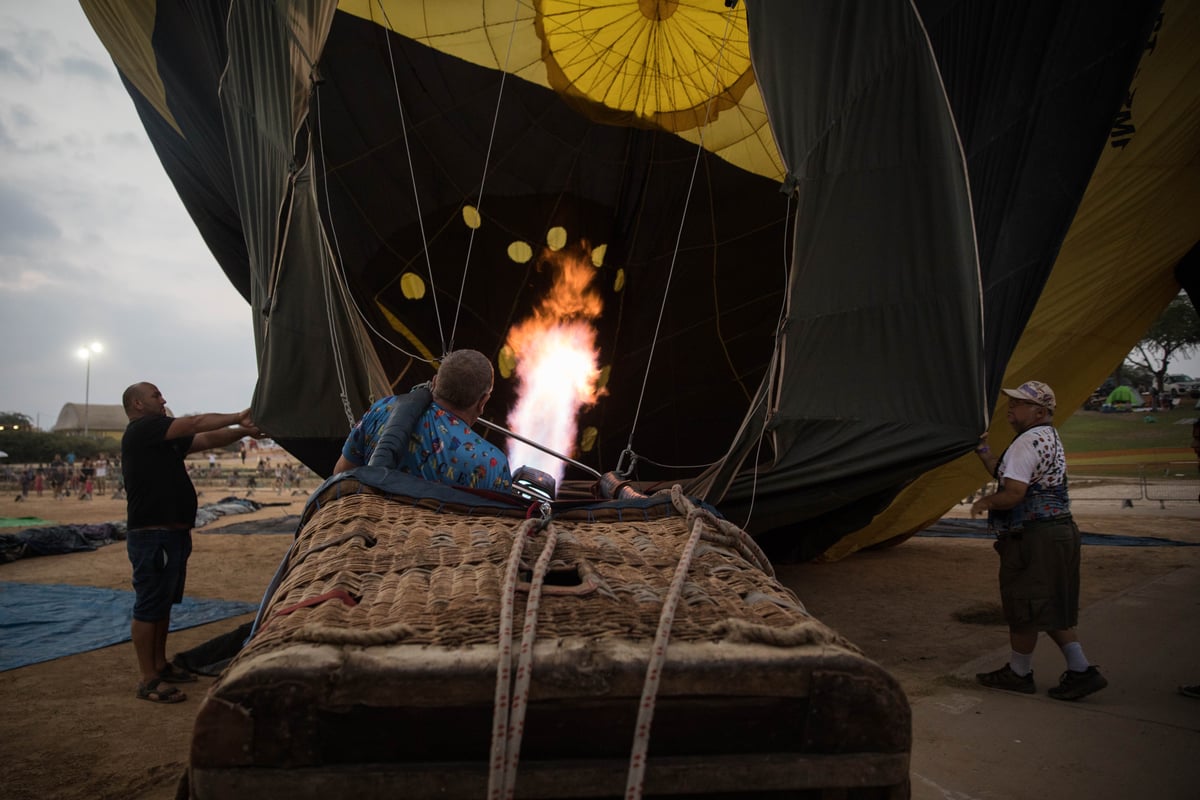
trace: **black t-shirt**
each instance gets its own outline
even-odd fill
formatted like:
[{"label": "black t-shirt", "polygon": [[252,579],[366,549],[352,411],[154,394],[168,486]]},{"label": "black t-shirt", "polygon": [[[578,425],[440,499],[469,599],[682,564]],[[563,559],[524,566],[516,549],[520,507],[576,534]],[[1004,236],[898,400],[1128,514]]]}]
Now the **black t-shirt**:
[{"label": "black t-shirt", "polygon": [[170,525],[194,527],[198,503],[195,489],[185,468],[184,459],[192,445],[193,437],[189,436],[167,440],[165,436],[173,420],[169,417],[153,415],[131,420],[122,437],[122,468],[127,496],[127,524],[130,529]]}]

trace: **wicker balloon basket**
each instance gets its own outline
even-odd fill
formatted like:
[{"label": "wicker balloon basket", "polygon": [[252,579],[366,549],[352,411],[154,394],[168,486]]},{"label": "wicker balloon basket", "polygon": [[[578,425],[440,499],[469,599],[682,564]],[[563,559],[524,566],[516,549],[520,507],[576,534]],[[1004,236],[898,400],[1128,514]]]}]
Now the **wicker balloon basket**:
[{"label": "wicker balloon basket", "polygon": [[316,495],[264,607],[254,635],[210,690],[197,714],[187,781],[192,798],[266,797],[317,798],[748,796],[907,798],[911,724],[907,699],[894,679],[835,632],[807,613],[798,598],[774,579],[771,567],[748,535],[676,491],[641,501],[603,502],[537,515],[389,494],[346,478]]}]

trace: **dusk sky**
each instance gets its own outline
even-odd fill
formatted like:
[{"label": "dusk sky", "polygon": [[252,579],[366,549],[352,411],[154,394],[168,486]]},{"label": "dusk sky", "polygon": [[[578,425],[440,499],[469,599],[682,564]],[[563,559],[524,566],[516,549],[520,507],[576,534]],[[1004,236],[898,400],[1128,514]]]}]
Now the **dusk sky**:
[{"label": "dusk sky", "polygon": [[0,410],[25,413],[46,430],[53,426],[64,403],[85,401],[87,364],[76,351],[96,340],[105,347],[91,362],[90,403],[117,404],[126,385],[144,379],[158,384],[174,413],[237,411],[249,405],[257,376],[249,306],[231,286],[208,250],[161,167],[114,66],[76,1],[45,0],[0,10],[0,302],[0,338],[3,342]]}]

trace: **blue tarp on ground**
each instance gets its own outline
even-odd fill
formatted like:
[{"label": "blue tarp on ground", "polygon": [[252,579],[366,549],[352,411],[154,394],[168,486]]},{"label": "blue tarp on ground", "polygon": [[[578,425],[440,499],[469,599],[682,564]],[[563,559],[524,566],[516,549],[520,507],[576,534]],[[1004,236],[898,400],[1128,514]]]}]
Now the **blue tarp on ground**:
[{"label": "blue tarp on ground", "polygon": [[[134,597],[133,592],[71,585],[17,583],[0,581],[0,672],[129,641]],[[171,630],[180,630],[258,610],[254,603],[185,597],[183,602],[173,607]]]},{"label": "blue tarp on ground", "polygon": [[[987,530],[987,522],[983,519],[958,519],[944,518],[916,535],[922,537],[949,538],[968,538],[995,539],[994,535]],[[1150,547],[1157,546],[1200,546],[1196,543],[1149,536],[1113,535],[1081,532],[1081,543],[1085,545]]]}]

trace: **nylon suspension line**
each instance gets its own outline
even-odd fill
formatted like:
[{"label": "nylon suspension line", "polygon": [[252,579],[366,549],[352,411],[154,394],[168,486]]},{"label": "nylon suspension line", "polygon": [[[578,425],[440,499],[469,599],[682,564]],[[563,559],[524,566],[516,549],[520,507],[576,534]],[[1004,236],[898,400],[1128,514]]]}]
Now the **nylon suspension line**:
[{"label": "nylon suspension line", "polygon": [[[719,81],[721,60],[727,45],[733,21],[733,8],[727,15],[725,29],[715,62],[712,86],[709,93],[709,100],[706,106],[704,124],[700,127],[696,152],[678,228],[667,278],[653,335],[651,341],[650,350],[627,445],[618,462],[618,474],[627,454],[633,456],[633,441],[639,420],[648,381],[651,371],[656,347],[678,257],[679,248],[701,156],[704,149],[704,133],[710,122],[714,102],[713,98]],[[629,471],[633,472],[631,463]]]},{"label": "nylon suspension line", "polygon": [[422,245],[422,249],[425,259],[440,340],[441,347],[443,354],[447,352],[446,347],[445,329],[441,317],[435,280],[422,213],[419,194],[405,119],[404,107],[400,93],[394,54],[392,48],[390,33],[393,29],[382,0],[375,0],[386,25],[385,39],[397,106],[401,119],[401,131],[404,142],[406,159],[409,170]]},{"label": "nylon suspension line", "polygon": [[[320,141],[319,153],[322,160],[322,186],[325,196],[325,212],[329,219],[329,237],[334,248],[334,265],[338,279],[337,288],[342,296],[342,301],[347,308],[352,308],[367,329],[392,348],[416,361],[427,361],[426,357],[416,353],[410,353],[399,344],[392,342],[390,337],[378,329],[364,311],[350,289],[350,281],[346,274],[346,266],[342,258],[342,245],[337,236],[337,227],[329,190],[329,166],[325,159],[325,137],[320,106],[319,90],[314,93],[317,115],[317,135]],[[366,349],[359,341],[359,348],[366,362]],[[353,424],[359,417],[355,417],[349,422]]]},{"label": "nylon suspension line", "polygon": [[[323,255],[328,257],[332,263],[321,268],[322,290],[329,333],[329,340],[343,411],[347,419],[348,427],[352,428],[356,421],[356,416],[350,406],[345,364],[342,352],[342,344],[334,319],[335,306],[331,285],[334,275],[340,278],[337,284],[344,303],[348,294],[345,284],[345,275],[340,273],[341,253],[330,213],[330,225],[333,242],[336,253],[326,251]],[[328,171],[324,155],[319,91],[314,88],[313,97],[316,112],[318,140],[320,144],[321,171],[325,193],[327,209],[330,209],[327,177]]]},{"label": "nylon suspension line", "polygon": [[[503,67],[501,71],[500,83],[479,187],[478,199],[475,207],[477,212],[481,211],[484,192],[494,141],[511,53],[517,25],[520,16],[521,0],[515,0],[514,11]],[[464,261],[462,277],[448,346],[453,349],[469,268],[476,228],[472,227],[469,235],[467,253]]]},{"label": "nylon suspension line", "polygon": [[782,303],[775,332],[773,350],[769,364],[763,397],[763,418],[762,429],[758,434],[753,466],[753,475],[749,507],[742,528],[748,530],[755,505],[759,472],[759,463],[763,442],[768,436],[767,426],[778,407],[778,393],[777,384],[782,380],[782,348],[781,344],[790,295],[790,239],[788,235],[792,194],[788,192],[784,218],[784,251],[783,255],[784,275],[784,289]]}]

